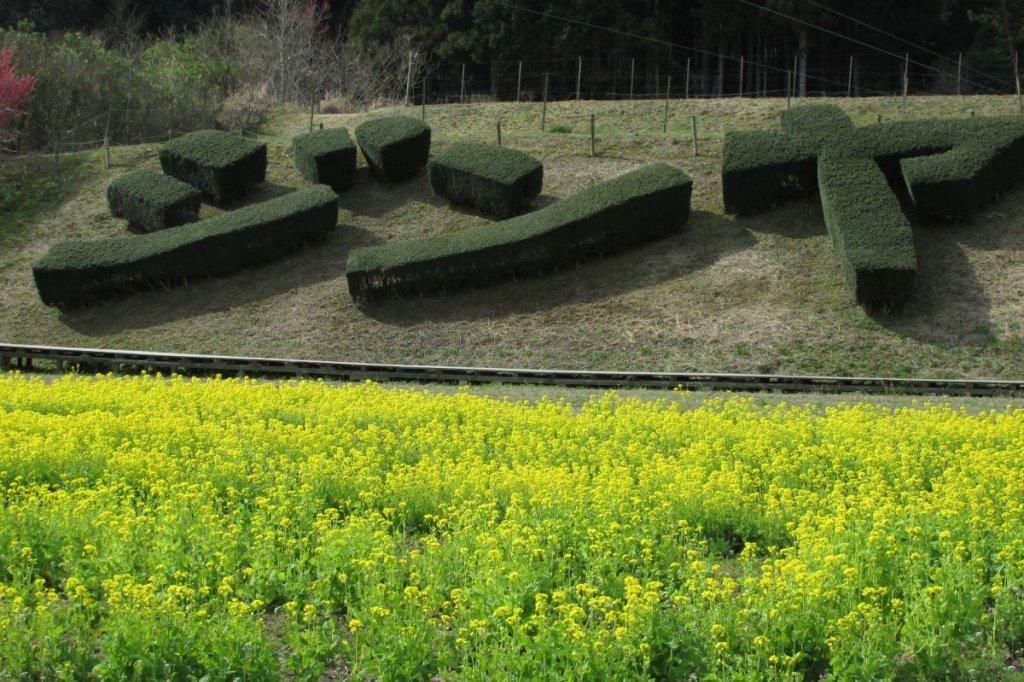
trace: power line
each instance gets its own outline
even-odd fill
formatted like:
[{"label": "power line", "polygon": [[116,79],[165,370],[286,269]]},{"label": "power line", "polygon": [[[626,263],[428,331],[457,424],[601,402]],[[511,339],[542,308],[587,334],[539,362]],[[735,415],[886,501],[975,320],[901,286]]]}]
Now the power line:
[{"label": "power line", "polygon": [[[866,22],[821,4],[813,0],[802,0],[813,6],[831,13],[901,42],[905,44],[954,64],[958,64],[958,62],[940,53],[939,53],[870,24]],[[994,81],[1009,86],[1010,83],[992,75],[971,67],[967,65],[967,70],[973,71]]]},{"label": "power line", "polygon": [[[771,13],[794,22],[829,34],[834,36],[900,59],[906,58],[907,62],[948,76],[949,74],[933,66],[912,60],[907,56],[897,54],[863,41],[845,35],[792,16],[766,6],[756,4],[750,0],[737,0],[740,2],[759,10]],[[997,94],[1004,94],[992,88],[964,78],[964,82],[983,88]]]},{"label": "power line", "polygon": [[[700,48],[642,35],[577,19],[556,15],[546,11],[541,11],[512,4],[503,0],[494,0],[495,4],[511,9],[571,23],[593,29],[605,31],[615,34],[668,47],[692,51],[699,54],[740,62],[741,58],[714,52]],[[759,67],[769,70],[789,74],[789,70],[744,59],[746,65]],[[846,87],[845,83],[807,74],[806,77],[821,82]],[[871,93],[884,95],[888,93],[882,91],[867,89]]]}]

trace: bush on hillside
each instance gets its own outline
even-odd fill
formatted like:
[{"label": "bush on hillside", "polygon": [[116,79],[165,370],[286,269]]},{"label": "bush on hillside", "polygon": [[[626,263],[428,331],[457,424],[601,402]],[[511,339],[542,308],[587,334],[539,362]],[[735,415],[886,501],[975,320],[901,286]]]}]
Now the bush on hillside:
[{"label": "bush on hillside", "polygon": [[388,182],[400,181],[409,178],[421,169],[426,164],[429,157],[431,138],[431,129],[419,120],[403,116],[390,116],[365,121],[356,127],[355,133],[360,148],[372,173],[381,180]]},{"label": "bush on hillside", "polygon": [[337,222],[337,196],[329,187],[318,185],[171,230],[95,240],[71,240],[56,244],[33,266],[33,275],[41,298],[45,305],[64,308],[77,306],[159,284],[169,284],[230,273],[249,265],[275,260],[310,240],[323,237]]},{"label": "bush on hillside", "polygon": [[244,194],[251,186],[265,181],[267,162],[266,145],[240,135],[213,130],[201,130],[170,140],[160,151],[160,162],[164,172],[198,188],[207,199],[219,203],[230,201]]},{"label": "bush on hillside", "polygon": [[428,167],[429,181],[434,192],[455,204],[472,206],[487,215],[498,218],[508,218],[525,212],[542,189],[543,179],[543,166],[540,161],[527,154],[510,148],[481,143],[464,142],[452,145],[430,160]]},{"label": "bush on hillside", "polygon": [[108,206],[114,216],[127,219],[131,229],[149,232],[176,226],[195,221],[201,204],[201,194],[195,187],[167,175],[150,170],[144,169],[126,173],[112,182],[107,189]]},{"label": "bush on hillside", "polygon": [[859,304],[871,307],[896,307],[906,302],[911,297],[916,271],[916,258],[911,227],[878,164],[871,158],[851,158],[840,155],[833,156],[826,154],[818,160],[818,174],[822,208],[827,229],[839,257],[847,284]]},{"label": "bush on hillside", "polygon": [[898,305],[910,297],[915,261],[908,222],[891,187],[906,186],[915,214],[931,219],[970,218],[986,203],[1024,177],[1024,117],[1003,117],[910,121],[855,127],[843,111],[833,105],[814,105],[787,110],[781,117],[782,132],[727,132],[725,139],[722,170],[723,200],[727,212],[737,214],[756,212],[792,197],[819,192],[827,224],[846,272],[848,284],[859,302],[869,305]]},{"label": "bush on hillside", "polygon": [[353,185],[356,168],[356,147],[346,127],[311,131],[293,138],[293,154],[295,166],[303,178],[311,182],[329,185],[337,192]]},{"label": "bush on hillside", "polygon": [[667,235],[682,228],[689,218],[692,178],[683,171],[660,162],[585,189],[568,198],[531,213],[453,234],[356,249],[350,254],[347,265],[347,276],[350,293],[355,299],[371,299],[387,294],[418,294],[484,286],[515,277],[530,276],[606,254],[617,252]]}]

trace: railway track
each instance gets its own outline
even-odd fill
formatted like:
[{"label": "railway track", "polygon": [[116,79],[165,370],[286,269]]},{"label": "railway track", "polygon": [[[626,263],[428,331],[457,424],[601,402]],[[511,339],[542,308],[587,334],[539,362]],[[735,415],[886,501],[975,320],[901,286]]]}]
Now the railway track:
[{"label": "railway track", "polygon": [[557,370],[389,364],[207,355],[9,344],[0,343],[0,369],[29,369],[58,372],[135,374],[145,372],[173,373],[190,376],[244,376],[274,378],[321,378],[330,380],[462,384],[522,384],[619,389],[636,388],[811,393],[860,393],[906,395],[988,396],[1024,396],[1024,380],[963,380],[679,372],[640,372]]}]

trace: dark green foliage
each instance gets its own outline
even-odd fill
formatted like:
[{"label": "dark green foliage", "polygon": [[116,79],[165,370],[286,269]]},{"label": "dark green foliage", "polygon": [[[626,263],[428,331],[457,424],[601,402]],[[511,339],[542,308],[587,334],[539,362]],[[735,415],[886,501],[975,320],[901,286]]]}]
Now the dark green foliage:
[{"label": "dark green foliage", "polygon": [[169,141],[160,151],[160,162],[164,172],[198,188],[205,198],[217,203],[228,202],[245,194],[248,188],[265,180],[267,161],[266,145],[239,135],[215,130],[204,130],[187,134]]},{"label": "dark green foliage", "polygon": [[417,119],[403,116],[392,116],[368,120],[358,125],[355,130],[356,138],[371,171],[375,176],[384,181],[391,182],[407,179],[420,170],[427,162],[430,150],[431,134],[430,128]]},{"label": "dark green foliage", "polygon": [[916,259],[911,228],[877,163],[871,158],[853,158],[825,153],[818,161],[818,176],[822,208],[827,228],[840,259],[846,280],[858,303],[868,306],[897,306],[905,302],[912,294],[916,268]]},{"label": "dark green foliage", "polygon": [[274,260],[307,241],[322,237],[337,221],[337,196],[329,187],[318,185],[174,229],[142,235],[89,240],[71,240],[56,244],[32,269],[42,301],[49,306],[70,307],[159,284],[169,284],[230,273],[248,265]]},{"label": "dark green foliage", "polygon": [[488,285],[511,278],[534,275],[660,238],[682,228],[689,218],[692,177],[677,168],[660,162],[583,190],[570,197],[532,213],[451,234],[353,250],[348,259],[347,274],[350,293],[356,299],[374,298],[389,292],[396,295],[445,291]]},{"label": "dark green foliage", "polygon": [[[868,305],[896,305],[910,297],[914,263],[910,230],[891,187],[905,184],[916,215],[931,219],[970,218],[986,203],[1024,177],[1024,117],[999,117],[946,120],[909,121],[854,127],[844,112],[833,105],[810,105],[785,111],[781,119],[782,133],[754,132],[727,132],[723,154],[723,200],[728,213],[741,214],[763,209],[789,198],[819,190],[828,226],[857,300]],[[894,261],[879,263],[879,254],[888,254]],[[844,171],[851,174],[845,181],[839,177]],[[877,253],[870,244],[873,239],[877,244]]]},{"label": "dark green foliage", "polygon": [[780,116],[780,126],[792,144],[804,154],[815,154],[827,145],[848,137],[854,130],[854,126],[845,112],[835,105],[805,105],[783,111]]},{"label": "dark green foliage", "polygon": [[126,173],[115,180],[108,186],[107,193],[108,204],[113,215],[128,219],[129,227],[136,230],[149,232],[196,221],[201,201],[201,194],[195,187],[171,177],[151,170],[142,169]]},{"label": "dark green foliage", "polygon": [[429,181],[434,192],[456,204],[473,206],[487,215],[499,218],[511,217],[527,211],[532,200],[541,192],[543,181],[543,166],[537,159],[520,151],[488,144],[467,142],[454,144],[433,158],[428,165]]},{"label": "dark green foliage", "polygon": [[293,140],[293,152],[295,165],[302,177],[311,182],[329,185],[337,192],[351,187],[354,181],[356,166],[356,147],[346,128],[333,128],[313,131],[296,136]]},{"label": "dark green foliage", "polygon": [[908,192],[919,217],[937,219],[959,219],[970,218],[984,205],[1007,190],[1024,175],[1024,122],[1016,119],[996,121],[974,132],[971,141],[943,153],[902,159],[901,170]]},{"label": "dark green foliage", "polygon": [[724,207],[727,213],[738,215],[751,213],[771,207],[789,198],[813,193],[816,189],[816,165],[814,156],[800,151],[789,138],[775,133],[763,132],[745,132],[727,131],[724,142],[722,179]]}]

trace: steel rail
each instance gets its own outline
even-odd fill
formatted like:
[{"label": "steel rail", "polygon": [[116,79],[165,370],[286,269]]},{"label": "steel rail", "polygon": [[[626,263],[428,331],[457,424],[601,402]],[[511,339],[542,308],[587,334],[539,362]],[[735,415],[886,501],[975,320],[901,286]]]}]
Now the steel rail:
[{"label": "steel rail", "polygon": [[690,390],[694,389],[755,392],[858,393],[905,395],[991,396],[1024,396],[1024,380],[956,379],[933,379],[683,372],[559,370],[392,364],[208,355],[125,350],[98,349],[0,343],[0,368],[39,368],[38,361],[51,363],[57,372],[93,373],[102,372],[133,374],[144,372],[201,376],[215,375],[284,378],[318,378],[351,381],[404,382],[462,384],[524,384],[615,389],[649,388]]}]

